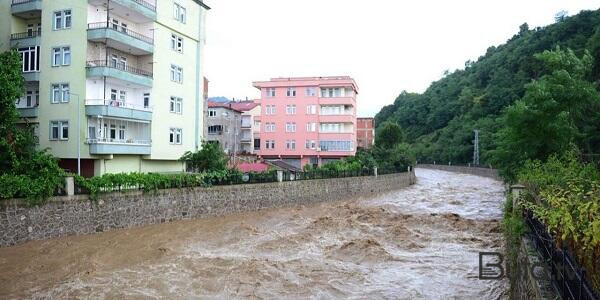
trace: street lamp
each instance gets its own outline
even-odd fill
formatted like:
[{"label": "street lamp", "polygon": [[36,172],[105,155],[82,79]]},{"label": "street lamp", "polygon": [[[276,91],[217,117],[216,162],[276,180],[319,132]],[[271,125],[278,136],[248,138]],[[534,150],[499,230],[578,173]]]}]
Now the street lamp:
[{"label": "street lamp", "polygon": [[77,100],[77,173],[80,177],[81,175],[81,142],[80,121],[81,116],[80,105],[80,97],[78,94],[69,92],[69,95],[73,95],[76,96]]}]

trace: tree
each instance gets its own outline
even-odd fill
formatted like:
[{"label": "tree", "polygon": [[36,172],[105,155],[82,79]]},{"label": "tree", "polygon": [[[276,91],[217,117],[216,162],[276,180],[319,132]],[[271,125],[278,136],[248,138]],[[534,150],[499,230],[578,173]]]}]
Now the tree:
[{"label": "tree", "polygon": [[5,173],[11,170],[17,159],[18,144],[20,140],[15,124],[19,115],[15,103],[16,99],[22,97],[24,89],[24,79],[22,75],[20,55],[15,50],[0,53],[0,173]]},{"label": "tree", "polygon": [[558,47],[553,51],[546,51],[534,56],[541,61],[547,74],[527,85],[524,97],[508,108],[502,120],[505,127],[497,134],[498,148],[493,151],[492,158],[494,162],[508,178],[514,178],[519,168],[525,161],[533,159],[546,160],[551,154],[561,154],[570,149],[572,144],[576,145],[584,152],[592,152],[597,150],[600,145],[600,94],[592,83],[587,80],[591,70],[593,59],[587,52],[579,59],[571,49],[563,50]]},{"label": "tree", "polygon": [[386,121],[378,127],[375,138],[375,145],[380,148],[392,148],[396,145],[403,142],[405,138],[405,135],[403,131],[397,123]]},{"label": "tree", "polygon": [[214,143],[208,143],[204,142],[200,151],[194,152],[187,151],[179,160],[186,163],[189,169],[191,169],[195,172],[207,172],[212,171],[227,170],[228,157],[218,144]]}]

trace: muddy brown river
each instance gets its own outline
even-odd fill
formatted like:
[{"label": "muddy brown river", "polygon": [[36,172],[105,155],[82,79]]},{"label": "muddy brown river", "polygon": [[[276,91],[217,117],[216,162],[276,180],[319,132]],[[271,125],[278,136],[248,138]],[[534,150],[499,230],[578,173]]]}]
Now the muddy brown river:
[{"label": "muddy brown river", "polygon": [[319,204],[315,206],[273,209],[191,221],[183,221],[92,235],[31,242],[18,246],[0,249],[0,299],[27,298],[69,299],[76,298],[150,299],[155,298],[179,299],[272,298],[332,299],[507,299],[507,281],[483,281],[478,279],[478,251],[500,251],[503,245],[500,221],[504,187],[500,182],[481,177],[429,170],[417,169],[417,185],[371,198]]}]

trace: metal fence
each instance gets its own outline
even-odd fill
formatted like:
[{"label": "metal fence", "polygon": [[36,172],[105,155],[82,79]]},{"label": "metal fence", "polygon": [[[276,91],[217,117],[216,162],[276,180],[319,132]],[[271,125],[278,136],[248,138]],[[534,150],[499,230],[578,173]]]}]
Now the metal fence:
[{"label": "metal fence", "polygon": [[92,61],[87,61],[86,65],[88,68],[99,67],[106,67],[118,69],[129,73],[143,76],[152,78],[153,76],[151,71],[144,70],[137,68],[132,67],[126,64],[118,62],[113,62],[109,60],[90,60]]},{"label": "metal fence", "polygon": [[126,27],[108,22],[98,22],[94,23],[88,23],[88,30],[99,29],[110,29],[124,34],[149,44],[153,44],[153,38],[134,31]]},{"label": "metal fence", "polygon": [[591,287],[586,277],[586,273],[584,268],[579,267],[567,248],[560,249],[556,247],[555,239],[548,231],[545,225],[533,217],[531,212],[527,212],[525,215],[526,222],[531,230],[529,234],[534,242],[537,251],[542,255],[548,266],[551,278],[552,285],[560,295],[562,299],[585,300],[600,300],[598,296]]}]

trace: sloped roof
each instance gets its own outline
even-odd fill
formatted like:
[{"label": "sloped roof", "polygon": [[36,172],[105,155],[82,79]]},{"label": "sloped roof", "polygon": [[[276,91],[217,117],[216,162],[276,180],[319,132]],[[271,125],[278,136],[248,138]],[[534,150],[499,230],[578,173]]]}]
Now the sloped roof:
[{"label": "sloped roof", "polygon": [[236,166],[236,168],[242,172],[246,173],[251,172],[264,172],[268,171],[269,167],[269,165],[264,163],[241,163]]},{"label": "sloped roof", "polygon": [[259,106],[259,104],[253,101],[242,101],[238,102],[230,102],[231,107],[234,109],[245,112],[253,109],[258,106]]},{"label": "sloped roof", "polygon": [[224,108],[229,109],[236,112],[242,113],[242,111],[232,107],[230,103],[226,103],[218,102],[208,101],[208,107],[211,108]]}]

